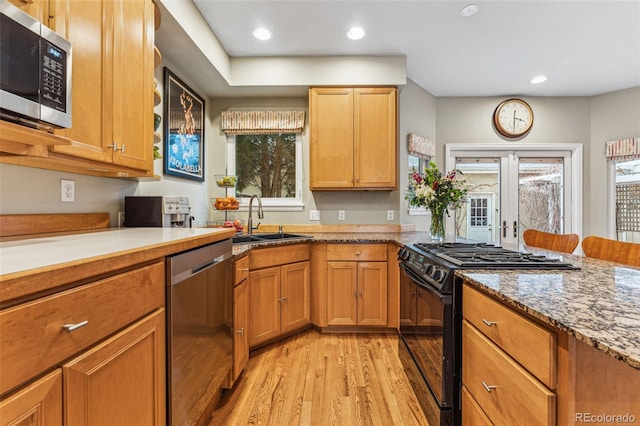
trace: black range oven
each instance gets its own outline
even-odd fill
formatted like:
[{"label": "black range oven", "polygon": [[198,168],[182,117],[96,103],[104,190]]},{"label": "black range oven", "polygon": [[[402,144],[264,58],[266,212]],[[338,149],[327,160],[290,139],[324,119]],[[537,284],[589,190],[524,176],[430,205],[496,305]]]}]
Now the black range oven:
[{"label": "black range oven", "polygon": [[457,425],[461,424],[460,401],[461,369],[462,280],[454,276],[455,269],[577,269],[570,264],[544,256],[522,253],[487,244],[453,243],[432,244],[428,243],[418,243],[400,248],[398,255],[401,274],[400,281],[400,328],[401,340],[399,353],[407,374],[430,425]]}]

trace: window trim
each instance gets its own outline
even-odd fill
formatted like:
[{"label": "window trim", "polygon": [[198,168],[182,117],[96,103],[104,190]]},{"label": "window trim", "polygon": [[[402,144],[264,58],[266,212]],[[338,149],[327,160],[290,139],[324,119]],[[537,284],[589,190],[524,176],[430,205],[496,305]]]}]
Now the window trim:
[{"label": "window trim", "polygon": [[[303,155],[302,150],[303,148],[302,133],[295,133],[296,140],[295,141],[296,157],[295,161],[296,169],[296,198],[262,198],[263,209],[267,211],[304,211],[304,204],[302,200],[303,174]],[[227,156],[227,173],[234,176],[236,172],[236,134],[226,134]],[[239,198],[239,211],[248,210],[249,198]],[[228,196],[236,196],[236,187],[228,189]]]}]

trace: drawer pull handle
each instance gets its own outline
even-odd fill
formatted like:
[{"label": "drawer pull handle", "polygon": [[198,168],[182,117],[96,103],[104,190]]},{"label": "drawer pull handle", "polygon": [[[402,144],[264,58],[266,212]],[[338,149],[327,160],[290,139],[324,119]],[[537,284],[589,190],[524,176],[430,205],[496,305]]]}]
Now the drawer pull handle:
[{"label": "drawer pull handle", "polygon": [[84,320],[84,321],[74,324],[66,324],[62,325],[62,328],[69,333],[75,330],[85,326],[88,325],[88,320]]},{"label": "drawer pull handle", "polygon": [[239,268],[240,271],[249,271],[249,268]]},{"label": "drawer pull handle", "polygon": [[236,330],[236,334],[237,333],[241,335],[244,335],[244,328],[239,328],[241,329]]},{"label": "drawer pull handle", "polygon": [[497,322],[489,321],[483,318],[482,320],[484,324],[485,324],[490,327],[491,327],[497,324]]},{"label": "drawer pull handle", "polygon": [[483,381],[482,380],[482,384],[485,389],[490,393],[492,390],[497,388],[497,386],[489,385],[488,385]]}]

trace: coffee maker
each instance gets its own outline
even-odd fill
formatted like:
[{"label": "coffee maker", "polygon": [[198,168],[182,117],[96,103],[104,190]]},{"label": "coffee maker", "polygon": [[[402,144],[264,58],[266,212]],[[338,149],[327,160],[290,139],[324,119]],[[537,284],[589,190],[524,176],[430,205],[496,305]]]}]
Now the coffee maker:
[{"label": "coffee maker", "polygon": [[190,213],[191,208],[188,197],[182,196],[127,196],[125,199],[125,218],[124,225],[127,227],[162,227],[191,228],[193,219]]}]

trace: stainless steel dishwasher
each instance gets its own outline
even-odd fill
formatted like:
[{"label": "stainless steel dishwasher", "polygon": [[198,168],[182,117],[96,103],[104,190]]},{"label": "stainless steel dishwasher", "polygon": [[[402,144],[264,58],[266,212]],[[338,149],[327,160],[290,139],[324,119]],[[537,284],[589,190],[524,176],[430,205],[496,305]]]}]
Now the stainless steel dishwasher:
[{"label": "stainless steel dishwasher", "polygon": [[231,240],[227,240],[167,257],[167,381],[167,417],[168,423],[177,426],[196,425],[213,409],[214,398],[232,366],[233,343],[232,336],[232,295]]}]

